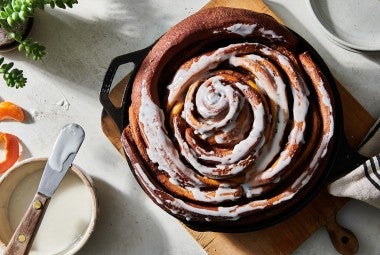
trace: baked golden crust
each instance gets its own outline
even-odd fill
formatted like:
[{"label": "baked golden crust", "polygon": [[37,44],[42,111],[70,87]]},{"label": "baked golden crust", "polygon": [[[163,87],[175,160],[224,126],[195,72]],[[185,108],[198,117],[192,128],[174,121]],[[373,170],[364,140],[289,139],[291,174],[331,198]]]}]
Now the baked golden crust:
[{"label": "baked golden crust", "polygon": [[251,224],[259,220],[290,208],[299,199],[297,194],[310,192],[322,175],[330,154],[334,128],[334,104],[326,77],[313,59],[306,44],[295,34],[267,15],[241,9],[218,7],[200,11],[174,26],[155,44],[142,63],[135,77],[132,90],[132,102],[129,112],[130,125],[124,130],[122,141],[136,177],[147,194],[161,207],[178,218],[198,222],[216,222],[225,226]]}]

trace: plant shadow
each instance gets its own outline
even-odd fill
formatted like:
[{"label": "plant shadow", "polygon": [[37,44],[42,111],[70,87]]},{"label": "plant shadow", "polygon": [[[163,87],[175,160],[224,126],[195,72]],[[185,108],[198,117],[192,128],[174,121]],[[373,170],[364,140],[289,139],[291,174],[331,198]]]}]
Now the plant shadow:
[{"label": "plant shadow", "polygon": [[54,79],[67,80],[65,86],[84,87],[87,93],[98,93],[105,73],[112,59],[117,56],[142,48],[152,43],[161,35],[160,31],[166,30],[170,25],[167,17],[161,16],[160,12],[156,11],[153,3],[146,0],[139,1],[127,0],[116,0],[105,3],[98,0],[93,5],[99,2],[100,8],[105,7],[100,11],[95,8],[88,10],[90,14],[83,18],[83,10],[80,3],[71,10],[47,9],[36,16],[31,35],[32,39],[41,43],[46,46],[47,54],[41,62],[37,63],[30,59],[26,59],[23,53],[15,51],[6,53],[7,57],[14,60],[26,62],[41,70],[41,74],[45,74]]}]

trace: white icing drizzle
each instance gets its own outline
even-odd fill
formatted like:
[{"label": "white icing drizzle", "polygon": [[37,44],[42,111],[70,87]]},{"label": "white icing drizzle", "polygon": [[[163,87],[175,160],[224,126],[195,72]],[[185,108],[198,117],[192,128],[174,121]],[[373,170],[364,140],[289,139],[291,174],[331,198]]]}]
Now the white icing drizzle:
[{"label": "white icing drizzle", "polygon": [[214,197],[223,197],[225,201],[226,200],[231,200],[231,201],[236,199],[236,194],[235,196],[236,189],[231,188],[227,186],[225,187],[224,188],[222,193],[221,190],[217,190],[215,193],[209,194],[205,192],[201,192],[199,188],[200,187],[189,187],[188,190],[191,191],[194,196],[195,199],[199,201],[208,201]]},{"label": "white icing drizzle", "polygon": [[191,184],[203,185],[194,175],[191,169],[188,169],[179,158],[178,152],[176,151],[174,146],[168,136],[164,126],[164,115],[162,110],[149,98],[146,86],[143,84],[141,92],[141,105],[139,113],[139,119],[142,124],[147,145],[148,145],[146,150],[149,157],[153,163],[157,163],[159,169],[167,172],[170,176],[173,183],[178,184],[176,180],[189,178]]},{"label": "white icing drizzle", "polygon": [[[192,63],[186,70],[186,78],[182,77],[178,77],[178,73],[183,74],[183,70],[178,71],[173,80],[173,83],[168,86],[169,96],[173,90],[178,91],[184,91],[184,87],[188,86],[188,80],[192,80],[192,75],[199,76],[198,70],[202,70],[209,71],[211,67],[203,66],[207,63],[214,67],[218,61],[229,59],[229,63],[236,66],[247,65],[256,76],[256,80],[261,89],[266,92],[273,101],[278,102],[279,109],[278,113],[280,122],[276,123],[277,127],[272,144],[267,143],[274,146],[266,146],[266,156],[261,159],[261,155],[257,160],[259,168],[255,167],[248,171],[248,180],[255,187],[256,180],[263,180],[272,178],[279,174],[290,162],[291,155],[288,150],[283,151],[277,160],[275,165],[265,170],[268,165],[281,149],[279,143],[282,139],[288,116],[287,100],[284,83],[279,75],[275,75],[275,71],[269,67],[261,67],[276,82],[275,89],[269,89],[272,82],[267,80],[269,76],[263,75],[259,72],[255,72],[255,67],[250,64],[249,61],[256,62],[256,66],[263,58],[257,55],[249,54],[247,60],[236,56],[234,51],[221,57],[220,54],[242,44],[237,44],[221,48],[213,53],[204,55],[197,61]],[[265,55],[272,58],[285,68],[285,73],[296,78],[295,82],[296,86],[291,86],[294,101],[293,108],[293,115],[295,120],[295,124],[289,135],[288,144],[289,149],[294,144],[298,144],[304,140],[303,135],[305,128],[305,120],[308,109],[308,101],[306,96],[308,92],[302,78],[294,69],[289,59],[277,51],[260,44],[248,43],[244,45],[253,45],[259,47],[260,52]],[[208,176],[212,175],[222,166],[212,167],[204,167],[196,161],[198,157],[204,160],[219,162],[223,165],[230,163],[235,163],[236,157],[225,156],[221,158],[210,154],[204,154],[198,155],[188,147],[182,153],[198,171]],[[191,112],[194,108],[194,104],[186,103],[184,109],[186,121],[194,128],[196,134],[201,134],[202,138],[206,138],[213,134],[208,131],[219,128],[225,125],[227,121],[211,122],[204,120],[205,125],[201,127],[192,125],[190,118]],[[222,90],[217,92],[219,96],[219,100],[224,97],[226,91],[229,87],[220,83],[218,76],[208,79],[214,87]],[[200,94],[196,101],[201,105],[201,116],[206,116],[207,107],[202,107],[201,98],[205,98],[210,91],[209,89],[201,89],[197,92]],[[246,153],[247,149],[241,150],[244,146],[239,146],[235,146],[232,155],[237,154],[237,159],[241,159],[242,152]],[[229,110],[228,117],[222,120],[229,120],[234,115]],[[193,96],[190,92],[190,99],[186,98],[186,102],[190,101]],[[181,143],[186,141],[178,138],[179,132],[176,136]],[[265,172],[258,177],[256,173],[264,172]],[[253,135],[254,127],[249,135]],[[232,108],[236,110],[236,103]],[[217,140],[222,143],[222,138]],[[246,146],[249,150],[253,148]],[[230,95],[235,95],[231,91]],[[253,152],[258,153],[258,149]],[[248,145],[246,144],[241,142],[242,145]]]},{"label": "white icing drizzle", "polygon": [[262,137],[264,130],[264,119],[265,113],[263,105],[260,104],[256,106],[252,105],[254,112],[254,119],[253,126],[247,138],[241,141],[235,145],[231,154],[226,157],[218,157],[214,156],[200,155],[201,159],[219,162],[223,165],[234,163],[241,159],[251,151],[252,145],[257,143]]},{"label": "white icing drizzle", "polygon": [[273,205],[276,205],[288,200],[292,198],[294,198],[292,197],[296,194],[295,193],[287,191],[283,193],[285,195],[279,199],[278,200],[273,202]]},{"label": "white icing drizzle", "polygon": [[260,28],[258,31],[265,37],[272,39],[277,39],[282,40],[283,38],[283,36],[281,36],[277,35],[274,31],[265,29],[266,28]]},{"label": "white icing drizzle", "polygon": [[[193,87],[200,83],[194,83],[190,88],[186,96],[186,100],[183,111],[181,115],[194,130],[194,134],[200,134],[203,140],[216,133],[213,131],[220,131],[227,132],[236,126],[236,119],[240,112],[245,101],[241,94],[237,88],[245,94],[249,93],[250,87],[239,83],[234,84],[234,88],[230,85],[222,83],[223,77],[217,75],[208,79],[201,84],[197,90]],[[181,148],[181,153],[193,167],[206,176],[217,178],[224,176],[236,175],[243,170],[247,164],[239,161],[246,157],[256,156],[260,148],[256,148],[252,154],[253,147],[262,139],[265,127],[265,111],[264,107],[261,103],[256,105],[253,101],[248,101],[253,112],[254,120],[251,130],[247,137],[239,142],[233,147],[232,152],[223,156],[217,155],[212,151],[207,152],[200,149],[197,150],[203,153],[198,153],[190,148],[182,137],[179,129],[175,127],[175,136]],[[203,118],[200,122],[194,123],[192,111],[196,109]],[[215,162],[215,166],[206,166],[200,163],[198,159]],[[222,134],[216,137],[216,141],[222,143],[224,140]],[[227,113],[222,117],[219,113],[228,108]],[[195,96],[196,108],[192,102],[195,91],[197,91]],[[218,116],[218,119],[214,118]]]},{"label": "white icing drizzle", "polygon": [[209,56],[205,55],[201,57],[196,61],[192,63],[191,67],[188,69],[182,69],[178,70],[173,79],[172,83],[167,86],[167,88],[169,91],[168,100],[168,104],[172,104],[177,101],[178,95],[182,93],[192,81],[198,79],[201,74],[206,71],[214,69],[218,64],[229,58],[229,54],[225,54],[224,50],[223,48],[217,50]]},{"label": "white icing drizzle", "polygon": [[[276,75],[274,71],[268,67],[263,67],[266,72],[274,80],[268,80],[268,78],[260,72],[256,72],[253,63],[259,64],[256,62],[265,60],[259,56],[250,54],[245,57],[232,57],[230,60],[230,64],[237,66],[243,66],[256,76],[255,82],[261,90],[261,92],[265,94],[277,105],[279,109],[277,113],[278,117],[276,125],[277,125],[276,129],[271,141],[266,145],[263,148],[261,155],[256,160],[252,170],[246,171],[249,173],[256,171],[260,172],[266,169],[267,166],[280,151],[281,149],[280,143],[284,134],[287,122],[288,122],[289,114],[288,106],[285,88],[286,88],[285,84],[280,76]],[[274,81],[275,87],[269,85]],[[269,52],[269,49],[265,48],[264,49]]]},{"label": "white icing drizzle", "polygon": [[[164,125],[164,116],[162,111],[150,98],[145,84],[143,84],[141,91],[141,104],[139,114],[139,119],[143,127],[147,147],[146,151],[151,161],[158,164],[158,169],[164,171],[169,174],[171,182],[175,185],[181,185],[188,190],[192,187],[203,187],[205,184],[201,182],[194,171],[184,165],[179,156],[178,152],[175,148],[172,142],[167,135]],[[232,188],[228,187],[228,185],[221,185],[215,189],[216,196],[206,196],[193,193],[194,196],[206,198],[205,202],[220,202],[232,199],[230,195]],[[235,188],[233,193],[240,191]],[[233,199],[239,199],[236,195]],[[197,191],[202,192],[199,188]]]},{"label": "white icing drizzle", "polygon": [[[188,124],[194,128],[196,134],[205,134],[210,131],[218,129],[227,125],[229,121],[236,119],[238,113],[242,106],[242,96],[235,90],[230,86],[226,86],[221,83],[220,80],[222,77],[217,76],[211,78],[201,85],[198,90],[196,96],[196,100],[197,110],[200,115],[205,118],[201,124],[201,126],[194,126],[192,121],[190,119],[191,113],[194,108],[193,104],[187,103],[187,102],[191,101],[193,95],[189,93],[186,98],[186,103],[184,107],[185,118]],[[214,95],[219,94],[220,96],[217,104],[211,105],[207,103],[209,95]],[[221,120],[217,121],[212,117],[224,109],[228,109],[228,113]],[[207,82],[211,83],[211,87],[206,85]],[[192,108],[188,108],[189,105]]]},{"label": "white icing drizzle", "polygon": [[[237,23],[228,27],[224,29],[230,33],[232,33],[237,34],[243,37],[245,37],[252,34],[257,31],[258,32],[264,37],[271,40],[285,41],[283,36],[279,35],[276,34],[273,30],[269,30],[261,26],[258,30],[257,24],[249,24]],[[215,34],[218,31],[214,31]]]},{"label": "white icing drizzle", "polygon": [[[196,170],[205,175],[214,178],[221,178],[219,171],[223,169],[230,169],[229,175],[235,175],[245,169],[245,165],[241,165],[241,162],[236,163],[234,162],[228,164],[218,164],[214,166],[208,166],[201,164],[198,160],[199,156],[191,149],[183,138],[180,134],[180,131],[176,125],[174,127],[174,134],[179,144],[181,153],[186,159]],[[214,157],[211,155],[207,157],[215,160],[216,161],[221,161],[221,157]],[[204,157],[206,156],[201,156]]]},{"label": "white icing drizzle", "polygon": [[235,24],[225,29],[228,31],[228,32],[240,35],[244,37],[253,33],[255,28],[256,28],[257,24],[245,24],[237,23],[239,24]]},{"label": "white icing drizzle", "polygon": [[[210,217],[223,217],[227,220],[235,220],[239,219],[241,214],[251,211],[264,209],[268,205],[266,199],[259,200],[251,202],[247,204],[243,205],[225,206],[227,207],[220,206],[215,209],[217,210],[211,210],[207,207],[203,208],[204,207],[195,206],[180,199],[174,197],[167,193],[165,193],[165,196],[161,195],[160,196],[160,192],[150,180],[142,169],[140,165],[136,163],[134,165],[137,174],[143,185],[147,187],[147,191],[154,201],[159,204],[164,204],[168,206],[173,214],[177,214],[183,216],[184,218],[189,217],[189,213],[191,213],[199,217],[199,216],[203,217],[206,221],[210,221]],[[281,199],[284,200],[289,199],[294,194],[290,194],[289,197],[285,196]],[[170,199],[164,197],[166,196]]]},{"label": "white icing drizzle", "polygon": [[[308,92],[305,84],[302,78],[294,69],[289,59],[276,50],[270,50],[268,47],[264,46],[261,52],[269,57],[271,57],[281,65],[291,80],[294,84],[290,86],[293,96],[294,103],[293,104],[293,115],[295,123],[288,138],[288,143],[284,150],[280,153],[280,157],[276,161],[276,163],[258,175],[254,172],[248,172],[248,181],[254,187],[258,184],[266,183],[272,179],[280,173],[291,161],[292,156],[294,153],[293,145],[296,145],[304,141],[304,134],[306,123],[305,121],[308,110],[309,103],[307,97]],[[296,78],[292,81],[291,77]],[[287,97],[284,95],[283,100]],[[259,84],[262,85],[261,80]]]},{"label": "white icing drizzle", "polygon": [[324,86],[324,82],[321,78],[319,81],[317,93],[322,96],[322,100],[321,100],[324,106],[328,109],[329,119],[329,124],[330,122],[329,129],[324,134],[322,138],[321,146],[318,149],[314,157],[311,161],[310,166],[310,168],[315,169],[317,168],[318,161],[326,155],[327,149],[330,141],[333,136],[334,128],[333,111],[331,101],[328,93]]},{"label": "white icing drizzle", "polygon": [[[266,183],[276,183],[281,181],[281,173],[291,162],[294,151],[290,148],[304,143],[305,122],[309,106],[308,91],[304,81],[289,59],[278,51],[257,43],[244,43],[230,45],[200,57],[175,74],[172,83],[168,85],[168,104],[172,106],[180,99],[186,98],[181,115],[173,117],[174,135],[182,155],[193,168],[205,176],[215,179],[220,177],[224,171],[228,172],[227,177],[237,174],[246,169],[248,159],[254,161],[254,165],[247,170],[245,183],[241,184],[246,197],[250,198],[261,194],[267,190]],[[183,163],[173,143],[169,138],[164,126],[165,121],[163,111],[152,101],[144,83],[141,92],[141,105],[139,111],[139,118],[147,146],[147,153],[152,162],[158,164],[158,169],[168,173],[170,182],[183,188],[190,192],[195,200],[213,204],[199,206],[166,193],[152,183],[139,164],[134,165],[140,180],[157,203],[168,207],[172,213],[180,215],[187,220],[197,217],[203,217],[205,221],[211,221],[216,217],[223,217],[227,220],[238,220],[241,214],[257,210],[289,200],[303,187],[308,183],[318,165],[319,160],[325,156],[332,137],[334,128],[333,111],[329,95],[321,79],[317,90],[322,106],[329,110],[330,117],[324,120],[324,126],[329,128],[323,135],[309,166],[292,184],[287,191],[272,200],[258,199],[243,204],[228,206],[216,206],[217,203],[239,199],[241,190],[226,182],[220,183],[218,187],[204,191],[205,184],[199,179],[199,175]],[[245,138],[233,145],[231,153],[219,155],[213,150],[207,151],[202,148],[194,148],[189,145],[179,127],[179,121],[186,122],[200,139],[215,138],[215,142],[222,144],[226,142],[226,135],[237,127],[236,120],[247,101],[252,112],[253,118],[252,126]],[[225,61],[236,67],[243,68],[252,73],[256,84],[261,93],[270,99],[272,112],[277,118],[271,121],[272,128],[269,141],[265,141],[264,135],[267,112],[263,104],[245,99],[246,95],[255,89],[242,83],[226,84],[222,77],[209,72]],[[271,31],[248,24],[236,24],[225,29],[229,32],[245,36],[257,31],[267,38],[279,40],[284,38]],[[292,92],[293,104],[292,114],[293,120],[285,148],[280,143],[284,138],[289,118],[289,108],[285,89],[290,86]],[[255,52],[242,56],[237,55],[239,46],[252,46]],[[285,84],[276,66],[280,66],[288,77],[291,84]],[[265,61],[275,61],[277,65],[265,65]],[[193,123],[195,110],[200,121]],[[213,162],[214,164],[203,165],[199,160]],[[198,140],[190,137],[191,144],[196,144]],[[194,83],[200,79],[200,83]]]}]

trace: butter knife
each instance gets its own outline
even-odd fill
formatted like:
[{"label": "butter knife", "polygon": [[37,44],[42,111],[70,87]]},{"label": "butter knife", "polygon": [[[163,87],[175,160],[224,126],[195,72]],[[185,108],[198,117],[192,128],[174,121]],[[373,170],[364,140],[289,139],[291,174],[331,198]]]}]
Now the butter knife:
[{"label": "butter knife", "polygon": [[3,253],[3,255],[11,255],[28,254],[33,242],[35,236],[38,230],[51,198],[61,182],[72,163],[84,139],[85,135],[83,128],[77,124],[68,124],[61,130],[54,145],[52,153],[49,158],[46,165],[37,191],[31,203]]}]

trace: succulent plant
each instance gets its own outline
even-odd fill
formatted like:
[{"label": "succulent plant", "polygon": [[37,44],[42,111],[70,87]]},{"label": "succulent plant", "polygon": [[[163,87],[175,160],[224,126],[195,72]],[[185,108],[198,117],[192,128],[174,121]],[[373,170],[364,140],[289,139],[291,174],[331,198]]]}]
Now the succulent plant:
[{"label": "succulent plant", "polygon": [[[52,8],[58,7],[64,9],[67,7],[72,8],[77,2],[77,0],[0,0],[0,27],[5,30],[10,38],[18,43],[18,50],[25,52],[26,57],[30,57],[35,60],[41,60],[46,53],[45,51],[45,47],[38,42],[36,42],[29,38],[23,38],[23,31],[16,31],[16,27],[26,22],[29,18],[34,17],[36,9],[44,10],[45,6],[49,5]],[[3,56],[0,60],[0,73],[8,86],[18,88],[24,87],[27,79],[23,75],[23,71],[13,67],[14,63],[4,63],[4,59]]]}]

